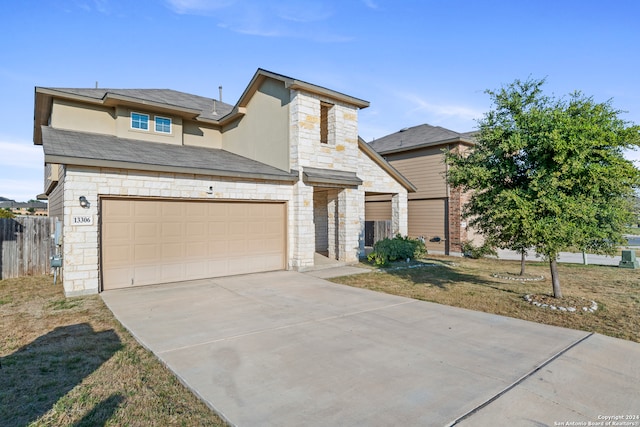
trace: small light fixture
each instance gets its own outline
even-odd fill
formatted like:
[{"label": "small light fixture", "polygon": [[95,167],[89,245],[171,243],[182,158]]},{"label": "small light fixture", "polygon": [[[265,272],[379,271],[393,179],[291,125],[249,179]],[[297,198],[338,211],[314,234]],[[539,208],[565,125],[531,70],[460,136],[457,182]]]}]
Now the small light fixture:
[{"label": "small light fixture", "polygon": [[79,198],[80,206],[83,208],[89,208],[89,204],[90,205],[86,197],[84,196],[80,196]]}]

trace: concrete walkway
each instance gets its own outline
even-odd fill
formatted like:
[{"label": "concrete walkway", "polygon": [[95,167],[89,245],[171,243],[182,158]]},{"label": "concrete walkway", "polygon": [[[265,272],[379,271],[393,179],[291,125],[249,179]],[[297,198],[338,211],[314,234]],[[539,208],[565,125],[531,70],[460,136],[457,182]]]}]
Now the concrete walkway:
[{"label": "concrete walkway", "polygon": [[640,344],[586,333],[461,309],[334,284],[308,274],[284,271],[103,292],[102,298],[127,329],[169,367],[193,391],[234,426],[442,426],[446,425],[491,426],[499,425],[540,426],[563,422],[597,422],[601,416],[640,414]]}]

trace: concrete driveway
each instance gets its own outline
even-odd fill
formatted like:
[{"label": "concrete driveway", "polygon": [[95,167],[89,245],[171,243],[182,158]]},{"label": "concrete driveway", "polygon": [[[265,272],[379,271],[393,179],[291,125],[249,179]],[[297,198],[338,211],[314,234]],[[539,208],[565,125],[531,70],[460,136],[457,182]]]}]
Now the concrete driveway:
[{"label": "concrete driveway", "polygon": [[[605,421],[602,417],[640,414],[640,344],[587,333],[429,303],[334,284],[307,274],[284,271],[103,292],[102,298],[127,329],[169,367],[192,390],[232,424],[240,426],[441,426],[458,424],[468,426],[552,426],[560,423]],[[640,427],[640,419],[630,420]]]}]

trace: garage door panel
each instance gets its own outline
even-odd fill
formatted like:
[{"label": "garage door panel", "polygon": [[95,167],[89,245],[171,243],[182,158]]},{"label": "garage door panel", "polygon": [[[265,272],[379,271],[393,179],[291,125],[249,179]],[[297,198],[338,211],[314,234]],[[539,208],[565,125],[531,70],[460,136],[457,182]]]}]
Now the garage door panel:
[{"label": "garage door panel", "polygon": [[103,270],[103,275],[108,276],[113,284],[112,289],[120,288],[124,287],[131,286],[131,279],[134,275],[133,269],[128,266],[122,268],[112,267],[107,268],[106,266]]},{"label": "garage door panel", "polygon": [[173,281],[189,280],[185,273],[185,266],[182,264],[171,263],[173,264],[165,264],[160,267],[160,275],[162,278],[162,280]]},{"label": "garage door panel", "polygon": [[137,203],[133,202],[133,216],[136,218],[141,220],[149,218],[153,218],[162,216],[162,206],[155,201],[150,201],[147,203]]},{"label": "garage door panel", "polygon": [[103,229],[104,236],[111,241],[117,240],[126,241],[130,239],[132,224],[126,223],[121,223],[110,223],[105,225]]},{"label": "garage door panel", "polygon": [[135,244],[133,247],[133,255],[132,260],[136,263],[152,262],[156,261],[159,257],[159,249],[157,245],[153,244]]},{"label": "garage door panel", "polygon": [[170,262],[176,259],[181,259],[185,256],[184,249],[184,245],[181,241],[177,243],[162,243],[161,248],[161,258],[163,262]]},{"label": "garage door panel", "polygon": [[113,244],[112,246],[113,250],[110,251],[104,255],[104,263],[109,265],[116,266],[128,265],[132,256],[131,248],[129,244]]},{"label": "garage door panel", "polygon": [[134,226],[134,230],[133,237],[136,241],[145,240],[151,240],[156,241],[160,233],[160,225],[156,223],[143,222],[145,223],[136,223]]},{"label": "garage door panel", "polygon": [[160,283],[161,271],[159,267],[155,265],[138,265],[133,268],[133,277],[130,278],[130,282],[128,286],[136,286],[156,283]]},{"label": "garage door panel", "polygon": [[189,259],[193,259],[206,258],[208,251],[208,246],[209,246],[207,241],[203,241],[199,242],[192,242],[184,247],[186,257]]},{"label": "garage door panel", "polygon": [[102,269],[104,289],[177,281],[281,269],[286,266],[286,205],[282,203],[171,201],[132,199],[109,199],[102,202]]},{"label": "garage door panel", "polygon": [[169,239],[173,240],[178,239],[182,239],[184,232],[183,228],[183,224],[179,222],[167,222],[161,224],[161,231],[163,239]]}]

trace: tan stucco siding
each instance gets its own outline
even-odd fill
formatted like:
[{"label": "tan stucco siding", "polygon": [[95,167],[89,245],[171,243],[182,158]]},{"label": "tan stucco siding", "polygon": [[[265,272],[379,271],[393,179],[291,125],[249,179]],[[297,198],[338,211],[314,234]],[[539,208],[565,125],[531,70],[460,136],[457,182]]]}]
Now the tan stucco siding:
[{"label": "tan stucco siding", "polygon": [[207,148],[222,149],[222,138],[220,130],[204,126],[201,124],[191,121],[183,120],[183,139],[184,145],[203,147]]},{"label": "tan stucco siding", "polygon": [[111,135],[115,135],[115,114],[113,108],[96,106],[58,99],[54,99],[53,102],[51,116],[51,127],[58,129],[97,133]]},{"label": "tan stucco siding", "polygon": [[266,79],[252,97],[246,108],[246,114],[240,119],[228,125],[223,129],[222,138],[222,148],[233,153],[288,171],[290,167],[289,160],[289,90],[284,87],[284,82]]},{"label": "tan stucco siding", "polygon": [[409,200],[442,197],[447,197],[447,188],[445,179],[446,166],[444,162],[444,156],[440,147],[435,147],[401,153],[385,156],[390,163],[417,188],[417,192],[408,194]]},{"label": "tan stucco siding", "polygon": [[[155,113],[148,110],[118,106],[116,109],[116,137],[153,142],[182,145],[182,118],[164,113]],[[145,131],[131,128],[131,112],[149,115],[149,129]],[[155,117],[167,118],[171,119],[171,133],[161,133],[155,131]]]}]

